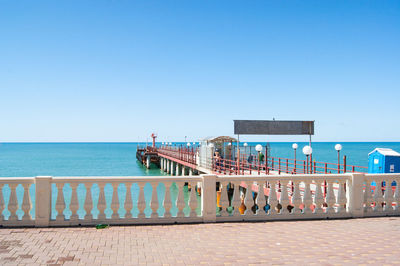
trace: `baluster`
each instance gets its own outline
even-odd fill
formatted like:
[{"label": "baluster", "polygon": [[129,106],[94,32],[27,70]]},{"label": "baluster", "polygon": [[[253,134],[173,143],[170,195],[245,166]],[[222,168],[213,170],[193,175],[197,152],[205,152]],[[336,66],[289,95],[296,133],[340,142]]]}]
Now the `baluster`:
[{"label": "baluster", "polygon": [[197,182],[192,181],[191,183],[190,181],[191,191],[188,193],[190,193],[189,202],[191,212],[190,213],[190,217],[197,217],[197,212],[196,212],[198,204],[197,203],[197,195],[196,186]]},{"label": "baluster", "polygon": [[185,217],[184,212],[185,205],[184,196],[184,182],[176,182],[176,183],[178,190],[177,200],[176,205],[178,209],[177,217]]},{"label": "baluster", "polygon": [[293,182],[293,192],[292,201],[294,208],[292,212],[292,214],[301,214],[302,212],[300,208],[300,206],[302,203],[301,195],[299,185],[299,183],[295,182]]},{"label": "baluster", "polygon": [[14,183],[9,183],[10,191],[11,191],[8,205],[8,209],[10,213],[10,215],[8,221],[17,221],[18,219],[16,212],[18,209],[18,204],[16,194],[16,188],[18,184]]},{"label": "baluster", "polygon": [[270,181],[269,184],[269,193],[268,202],[270,207],[269,212],[270,215],[275,215],[279,213],[277,210],[279,202],[279,199],[277,198],[276,187],[278,181]]},{"label": "baluster", "polygon": [[393,194],[393,200],[395,204],[394,209],[396,213],[396,215],[399,211],[399,203],[400,205],[399,198],[399,191],[400,193],[399,186],[399,181],[400,181],[397,177],[395,180],[396,184],[396,186],[395,190]]},{"label": "baluster", "polygon": [[393,201],[392,181],[391,179],[387,180],[386,181],[386,188],[384,194],[384,198],[385,204],[384,211],[389,213],[393,211],[392,203]]},{"label": "baluster", "polygon": [[253,182],[251,181],[247,181],[249,182],[246,182],[247,187],[246,192],[244,203],[246,207],[245,215],[249,216],[254,214],[252,210],[252,206],[254,205],[252,186]]},{"label": "baluster", "polygon": [[112,196],[112,200],[110,205],[112,212],[112,219],[120,219],[120,216],[118,212],[120,205],[119,203],[118,190],[119,183],[111,183],[113,189]]},{"label": "baluster", "polygon": [[165,218],[169,218],[171,217],[171,213],[170,211],[172,207],[171,196],[171,191],[170,191],[172,183],[170,182],[166,182],[164,183],[165,187],[165,195],[163,204],[164,206],[165,211],[164,216]]},{"label": "baluster", "polygon": [[93,204],[91,192],[92,185],[91,184],[87,184],[85,185],[86,191],[86,193],[84,205],[84,209],[86,213],[84,219],[84,220],[89,221],[93,220],[92,212],[91,214],[93,208]]},{"label": "baluster", "polygon": [[371,180],[368,180],[366,186],[366,191],[368,191],[367,195],[364,195],[367,197],[365,202],[366,206],[367,213],[368,212],[374,212],[376,208],[375,207],[377,206],[373,206],[377,203],[375,202],[376,190],[376,186],[374,190],[372,190],[371,185]]},{"label": "baluster", "polygon": [[375,202],[376,202],[375,211],[382,211],[383,209],[383,205],[385,201],[384,196],[382,192],[383,187],[382,185],[382,181],[384,180],[378,180],[380,181],[376,181]]},{"label": "baluster", "polygon": [[163,203],[165,211],[164,214],[164,218],[170,218],[171,216],[171,210],[172,206],[171,197],[171,187],[172,183],[170,182],[164,182],[165,188],[164,202]]},{"label": "baluster", "polygon": [[[32,205],[31,200],[29,192],[30,183],[26,183],[22,184],[24,189],[23,200],[21,208],[24,213],[22,219],[24,221],[28,221],[32,220],[32,218],[30,214],[30,209],[31,211]],[[0,192],[0,197],[2,197],[1,193]]]},{"label": "baluster", "polygon": [[313,203],[313,197],[311,191],[311,187],[310,189],[311,182],[307,181],[304,181],[305,184],[304,191],[303,201],[304,205],[304,210],[303,208],[304,213],[309,214],[310,214],[313,212],[311,208],[311,206]]},{"label": "baluster", "polygon": [[105,210],[107,206],[106,207],[106,202],[104,190],[106,183],[100,182],[98,183],[99,191],[99,197],[97,207],[98,211],[99,209],[98,220],[101,221],[105,221],[106,217]]},{"label": "baluster", "polygon": [[[126,184],[125,182],[126,190],[126,195],[124,207],[126,211],[125,218],[133,218],[132,213],[133,208],[132,195],[132,190],[131,192],[132,187],[132,183],[128,182]],[[165,159],[164,160],[165,162]]]},{"label": "baluster", "polygon": [[229,216],[229,214],[227,210],[229,203],[227,192],[227,188],[228,182],[222,180],[221,185],[222,186],[221,191],[220,204],[221,208],[220,213],[221,216]]},{"label": "baluster", "polygon": [[[346,212],[347,202],[347,196],[345,191],[346,181],[347,180],[340,180],[339,183],[338,200],[338,205],[339,203],[338,209],[339,207],[338,212],[342,212],[342,211]],[[370,187],[369,190],[367,191],[370,191]],[[364,202],[366,202],[365,200]]]},{"label": "baluster", "polygon": [[321,214],[319,213],[324,213],[324,205],[325,201],[323,193],[324,193],[324,186],[321,186],[320,180],[317,180],[315,183],[315,191],[314,202],[315,208],[314,213]]},{"label": "baluster", "polygon": [[146,217],[144,211],[146,207],[146,203],[145,199],[144,192],[145,183],[138,183],[139,189],[138,205],[139,215],[138,213],[138,218],[144,218]]},{"label": "baluster", "polygon": [[70,209],[72,213],[70,217],[70,220],[73,221],[77,221],[79,217],[78,216],[77,211],[79,208],[78,200],[77,195],[77,189],[78,183],[70,183],[71,191],[72,189],[71,196]]},{"label": "baluster", "polygon": [[156,182],[152,183],[151,182],[152,187],[152,191],[151,206],[152,211],[151,218],[155,218],[158,217],[158,213],[157,212],[159,203],[158,202],[158,196],[157,189],[158,183],[154,183]]},{"label": "baluster", "polygon": [[57,198],[55,208],[57,212],[56,221],[63,221],[65,220],[64,211],[65,207],[66,207],[64,199],[63,191],[64,183],[56,183],[57,191]]},{"label": "baluster", "polygon": [[261,182],[262,181],[258,182],[258,189],[257,202],[258,208],[257,215],[260,216],[264,216],[266,217],[267,215],[264,209],[264,206],[267,204],[264,189],[265,181]]},{"label": "baluster", "polygon": [[286,182],[282,183],[280,185],[281,194],[280,192],[280,199],[279,201],[282,206],[281,213],[279,214],[289,214],[289,212],[288,207],[290,202],[289,201],[288,195],[287,184]]},{"label": "baluster", "polygon": [[241,215],[239,209],[241,205],[241,200],[240,183],[242,182],[238,181],[233,181],[234,191],[232,199],[233,212],[233,216],[238,217]]},{"label": "baluster", "polygon": [[328,214],[329,213],[335,213],[336,203],[336,199],[334,193],[335,190],[333,181],[332,181],[328,183],[327,184],[327,189],[326,202],[328,206],[326,210]]}]

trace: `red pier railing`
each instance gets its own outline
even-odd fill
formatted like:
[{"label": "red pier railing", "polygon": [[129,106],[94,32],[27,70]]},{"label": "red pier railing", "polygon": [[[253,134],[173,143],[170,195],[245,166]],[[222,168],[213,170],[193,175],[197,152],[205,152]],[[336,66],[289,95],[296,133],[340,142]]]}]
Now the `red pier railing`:
[{"label": "red pier railing", "polygon": [[[367,172],[367,167],[362,166],[348,165],[346,161],[347,161],[345,156],[342,164],[305,160],[301,160],[268,156],[264,161],[258,161],[258,155],[241,154],[237,160],[237,158],[229,159],[218,157],[211,158],[211,170],[216,173],[227,175],[263,174],[331,174]],[[198,154],[198,147],[192,147],[183,145],[177,146],[172,146],[164,145],[156,148],[148,147],[152,151],[156,151],[159,155],[163,155],[176,160],[176,161],[183,162],[192,166],[196,166],[198,162],[197,158]]]},{"label": "red pier railing", "polygon": [[241,156],[240,160],[233,160],[218,158],[212,158],[212,170],[217,173],[242,175],[255,173],[260,174],[283,174],[281,173],[290,174],[330,174],[345,173],[349,172],[353,173],[360,172],[366,172],[368,167],[350,165],[346,165],[346,159],[343,164],[330,163],[314,161],[293,159],[274,157],[268,157],[266,161],[260,161],[256,158],[251,159]]},{"label": "red pier railing", "polygon": [[166,155],[170,157],[174,158],[180,161],[195,165],[196,165],[197,157],[197,148],[195,147],[186,147],[182,145],[180,146],[161,146],[157,148],[157,152],[162,155]]}]

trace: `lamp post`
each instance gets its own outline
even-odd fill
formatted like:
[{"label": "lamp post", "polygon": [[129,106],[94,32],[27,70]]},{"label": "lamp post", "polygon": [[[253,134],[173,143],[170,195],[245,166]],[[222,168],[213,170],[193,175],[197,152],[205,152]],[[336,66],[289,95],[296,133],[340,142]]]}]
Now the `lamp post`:
[{"label": "lamp post", "polygon": [[262,145],[258,144],[257,144],[255,148],[258,153],[258,159],[257,157],[258,165],[258,172],[260,175],[260,167],[261,163],[260,158],[260,153],[261,153],[263,148]]},{"label": "lamp post", "polygon": [[309,157],[312,153],[312,149],[311,146],[307,146],[303,147],[303,150],[302,150],[305,155],[306,155],[307,161],[307,175],[309,172]]},{"label": "lamp post", "polygon": [[340,152],[342,148],[342,145],[340,144],[336,144],[335,147],[335,149],[338,153],[338,173],[340,173]]},{"label": "lamp post", "polygon": [[296,157],[296,151],[298,147],[298,144],[297,143],[293,143],[292,146],[292,147],[294,151],[294,173],[296,173],[297,166]]}]

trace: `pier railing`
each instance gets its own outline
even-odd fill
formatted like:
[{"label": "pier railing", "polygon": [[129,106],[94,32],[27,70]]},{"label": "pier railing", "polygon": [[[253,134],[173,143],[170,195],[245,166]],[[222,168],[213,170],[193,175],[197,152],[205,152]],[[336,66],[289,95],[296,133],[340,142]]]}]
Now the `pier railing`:
[{"label": "pier railing", "polygon": [[0,178],[1,226],[11,227],[20,226],[70,226],[105,224],[146,224],[191,223],[231,221],[312,219],[350,217],[365,217],[395,215],[400,215],[400,198],[399,194],[400,174],[374,174],[348,173],[347,174],[281,175],[247,175],[243,176],[231,175],[220,176],[212,175],[173,177],[46,177],[24,178]]},{"label": "pier railing", "polygon": [[255,157],[246,159],[243,155],[239,161],[219,158],[212,158],[212,169],[215,173],[228,175],[237,174],[235,175],[253,174],[326,174],[355,173],[366,172],[368,168],[367,167],[342,164],[329,163],[313,161],[313,162],[302,160],[274,157],[268,157],[267,161],[260,161]]},{"label": "pier railing", "polygon": [[162,146],[157,148],[157,152],[162,155],[167,155],[171,157],[179,160],[185,162],[195,165],[197,164],[197,148],[193,147],[186,147],[182,145],[183,146],[178,146],[174,147],[170,146]]}]

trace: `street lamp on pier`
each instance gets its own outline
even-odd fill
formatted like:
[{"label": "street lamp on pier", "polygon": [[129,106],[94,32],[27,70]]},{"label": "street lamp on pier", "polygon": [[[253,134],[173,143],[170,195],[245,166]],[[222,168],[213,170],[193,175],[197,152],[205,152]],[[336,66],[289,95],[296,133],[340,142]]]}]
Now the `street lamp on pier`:
[{"label": "street lamp on pier", "polygon": [[335,149],[338,153],[338,173],[340,173],[340,152],[342,148],[342,145],[340,144],[336,144],[335,147]]},{"label": "street lamp on pier", "polygon": [[296,151],[298,147],[298,144],[297,143],[293,143],[292,146],[292,147],[294,151],[294,173],[296,173],[297,164],[296,159]]},{"label": "street lamp on pier", "polygon": [[302,150],[305,155],[306,155],[307,161],[307,175],[309,172],[309,157],[312,153],[312,149],[311,146],[307,146],[303,147],[303,150]]}]

